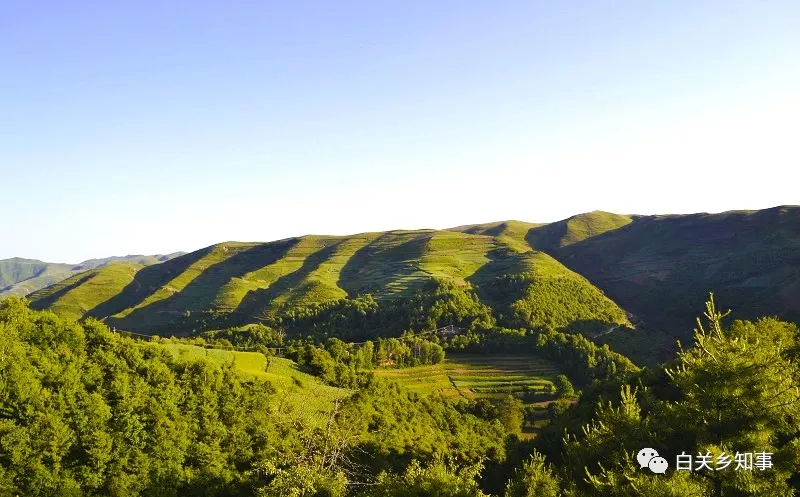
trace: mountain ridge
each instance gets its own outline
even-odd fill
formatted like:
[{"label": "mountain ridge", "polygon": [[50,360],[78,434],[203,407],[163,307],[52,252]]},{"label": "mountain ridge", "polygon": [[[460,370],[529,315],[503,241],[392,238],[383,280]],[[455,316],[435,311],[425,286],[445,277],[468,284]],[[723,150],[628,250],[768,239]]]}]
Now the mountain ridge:
[{"label": "mountain ridge", "polygon": [[[397,230],[338,236],[309,235],[270,242],[224,242],[151,266],[133,267],[127,272],[112,266],[97,269],[30,295],[33,306],[67,313],[73,317],[98,317],[117,327],[146,333],[193,332],[213,325],[219,315],[241,324],[290,309],[372,294],[379,299],[403,298],[424,287],[428,280],[446,280],[459,286],[474,287],[482,301],[505,308],[498,315],[560,326],[580,321],[625,325],[630,317],[638,324],[682,338],[693,329],[693,319],[708,292],[716,289],[723,302],[745,317],[757,312],[799,320],[800,311],[785,303],[800,292],[800,207],[782,206],[758,211],[644,216],[593,211],[547,225],[513,220],[461,226],[445,230]],[[666,306],[676,310],[672,316],[660,311]],[[597,306],[597,312],[585,312],[586,307]]]}]

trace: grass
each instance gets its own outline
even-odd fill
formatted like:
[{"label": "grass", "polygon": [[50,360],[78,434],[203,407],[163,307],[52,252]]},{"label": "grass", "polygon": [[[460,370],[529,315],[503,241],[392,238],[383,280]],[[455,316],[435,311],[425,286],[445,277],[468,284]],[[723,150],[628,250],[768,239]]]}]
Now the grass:
[{"label": "grass", "polygon": [[498,222],[463,226],[449,229],[455,231],[470,234],[482,235],[494,237],[498,242],[502,243],[514,251],[519,253],[531,250],[531,248],[527,241],[528,232],[533,229],[542,226],[541,224],[531,223],[513,220]]},{"label": "grass", "polygon": [[599,211],[595,211],[587,213],[580,214],[567,219],[532,229],[526,238],[529,245],[537,250],[553,251],[622,227],[629,224],[634,220],[629,216],[621,215]]},{"label": "grass", "polygon": [[[173,278],[158,288],[137,304],[115,315],[118,318],[123,318],[140,309],[171,299],[188,287],[191,283],[205,274],[209,274],[213,268],[241,252],[254,248],[258,244],[234,243],[226,243],[215,246],[204,255],[196,260]],[[194,310],[195,305],[182,310]],[[201,293],[206,288],[199,288]],[[207,297],[202,301],[208,301]]]},{"label": "grass", "polygon": [[54,311],[66,318],[76,320],[83,317],[87,312],[119,293],[133,280],[137,272],[144,267],[137,264],[113,263],[106,266],[80,273],[34,293],[30,296],[33,308],[40,309],[46,308]]},{"label": "grass", "polygon": [[231,364],[246,377],[268,380],[278,390],[279,408],[283,410],[290,410],[311,424],[321,426],[327,415],[333,408],[335,400],[346,398],[351,392],[347,390],[326,385],[317,378],[300,370],[296,363],[288,359],[271,357],[267,367],[267,359],[262,353],[207,349],[191,345],[166,343],[162,345],[176,357],[188,360],[194,360],[207,357],[221,364]]}]

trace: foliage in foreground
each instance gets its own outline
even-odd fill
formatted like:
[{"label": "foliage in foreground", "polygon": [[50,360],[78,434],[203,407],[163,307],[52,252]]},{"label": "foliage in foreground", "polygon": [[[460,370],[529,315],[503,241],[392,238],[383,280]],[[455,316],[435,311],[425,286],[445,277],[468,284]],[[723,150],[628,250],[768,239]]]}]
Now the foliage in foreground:
[{"label": "foliage in foreground", "polygon": [[435,397],[421,399],[385,382],[371,381],[329,413],[325,428],[304,424],[303,417],[280,402],[280,395],[268,382],[243,378],[235,368],[209,359],[180,360],[161,346],[122,338],[95,320],[80,324],[64,321],[51,313],[31,311],[19,298],[0,302],[0,495],[48,496],[53,495],[156,496],[205,495],[293,495],[282,491],[295,486],[300,495],[340,495],[355,482],[374,482],[381,471],[401,472],[416,459],[423,463],[443,456],[460,465],[474,465],[486,458],[503,460],[503,429],[499,422],[486,422],[468,413],[466,408]]},{"label": "foliage in foreground", "polygon": [[[483,497],[487,495],[564,497],[637,496],[761,497],[797,495],[800,469],[800,334],[796,326],[769,317],[756,322],[738,321],[726,329],[712,301],[706,309],[707,324],[697,327],[694,347],[683,349],[675,361],[656,371],[607,370],[604,378],[586,387],[578,404],[557,415],[549,432],[533,443],[541,450],[526,458],[518,456],[525,446],[506,434],[514,420],[507,416],[482,420],[476,403],[418,396],[393,383],[368,379],[346,400],[335,405],[324,426],[306,426],[297,414],[280,408],[279,395],[267,381],[245,380],[233,369],[208,360],[180,361],[156,344],[145,344],[121,338],[96,321],[79,324],[63,321],[51,313],[30,311],[18,298],[0,302],[0,494],[17,495],[210,496],[381,497],[396,496]],[[675,455],[704,453],[771,452],[774,466],[764,471],[674,471]],[[672,464],[664,476],[638,468],[634,457],[641,447],[653,447]],[[565,333],[507,332],[515,340],[560,343]],[[504,464],[513,452],[520,465],[512,472]],[[508,475],[501,488],[496,485],[498,473]],[[568,382],[560,379],[561,391],[568,392]],[[558,430],[569,435],[563,438],[551,436]]]}]

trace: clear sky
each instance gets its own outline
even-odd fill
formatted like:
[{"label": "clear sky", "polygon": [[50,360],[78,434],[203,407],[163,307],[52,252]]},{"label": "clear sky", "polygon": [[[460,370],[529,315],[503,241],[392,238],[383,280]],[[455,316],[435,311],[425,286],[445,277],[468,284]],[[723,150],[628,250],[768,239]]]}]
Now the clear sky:
[{"label": "clear sky", "polygon": [[103,256],[192,250],[225,240],[265,241],[310,233],[341,234],[404,228],[436,228],[506,219],[547,222],[594,209],[638,214],[712,212],[800,203],[800,3],[796,0],[554,1],[529,0],[231,1],[66,1],[4,0],[0,6],[0,258],[18,256],[68,262]]}]

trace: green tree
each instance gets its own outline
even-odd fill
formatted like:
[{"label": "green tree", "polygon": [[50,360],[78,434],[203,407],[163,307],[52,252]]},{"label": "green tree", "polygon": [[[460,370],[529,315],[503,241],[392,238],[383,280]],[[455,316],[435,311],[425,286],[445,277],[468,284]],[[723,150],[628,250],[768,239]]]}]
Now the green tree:
[{"label": "green tree", "polygon": [[574,396],[574,388],[572,384],[569,380],[566,375],[561,374],[556,377],[554,382],[555,388],[555,392],[558,398],[564,399],[565,398],[569,398]]},{"label": "green tree", "polygon": [[[675,363],[643,388],[635,389],[625,386],[618,407],[610,403],[599,405],[592,422],[568,437],[564,452],[572,477],[588,495],[658,495],[737,496],[794,495],[789,479],[797,472],[800,456],[797,422],[800,417],[800,366],[792,352],[798,346],[797,326],[769,318],[753,322],[736,322],[727,330],[721,325],[726,313],[718,312],[712,297],[707,304],[704,323],[698,320],[694,346],[681,351]],[[670,472],[666,475],[653,475],[638,468],[635,459],[636,452],[643,447],[653,447],[670,460],[677,454],[711,454],[713,460],[723,452],[730,456],[738,452],[771,452],[774,466],[767,471],[716,471]]]},{"label": "green tree", "polygon": [[497,415],[499,420],[505,428],[507,433],[512,434],[520,434],[524,418],[524,404],[517,398],[508,394],[499,405]]},{"label": "green tree", "polygon": [[541,454],[534,452],[528,460],[521,467],[517,469],[513,477],[506,486],[505,497],[558,497],[561,493],[559,479]]},{"label": "green tree", "polygon": [[446,463],[441,459],[436,459],[430,464],[423,467],[417,460],[413,461],[404,473],[400,475],[384,472],[379,475],[375,487],[362,493],[361,497],[489,497],[480,490],[477,479],[482,469],[480,465],[461,467]]}]

